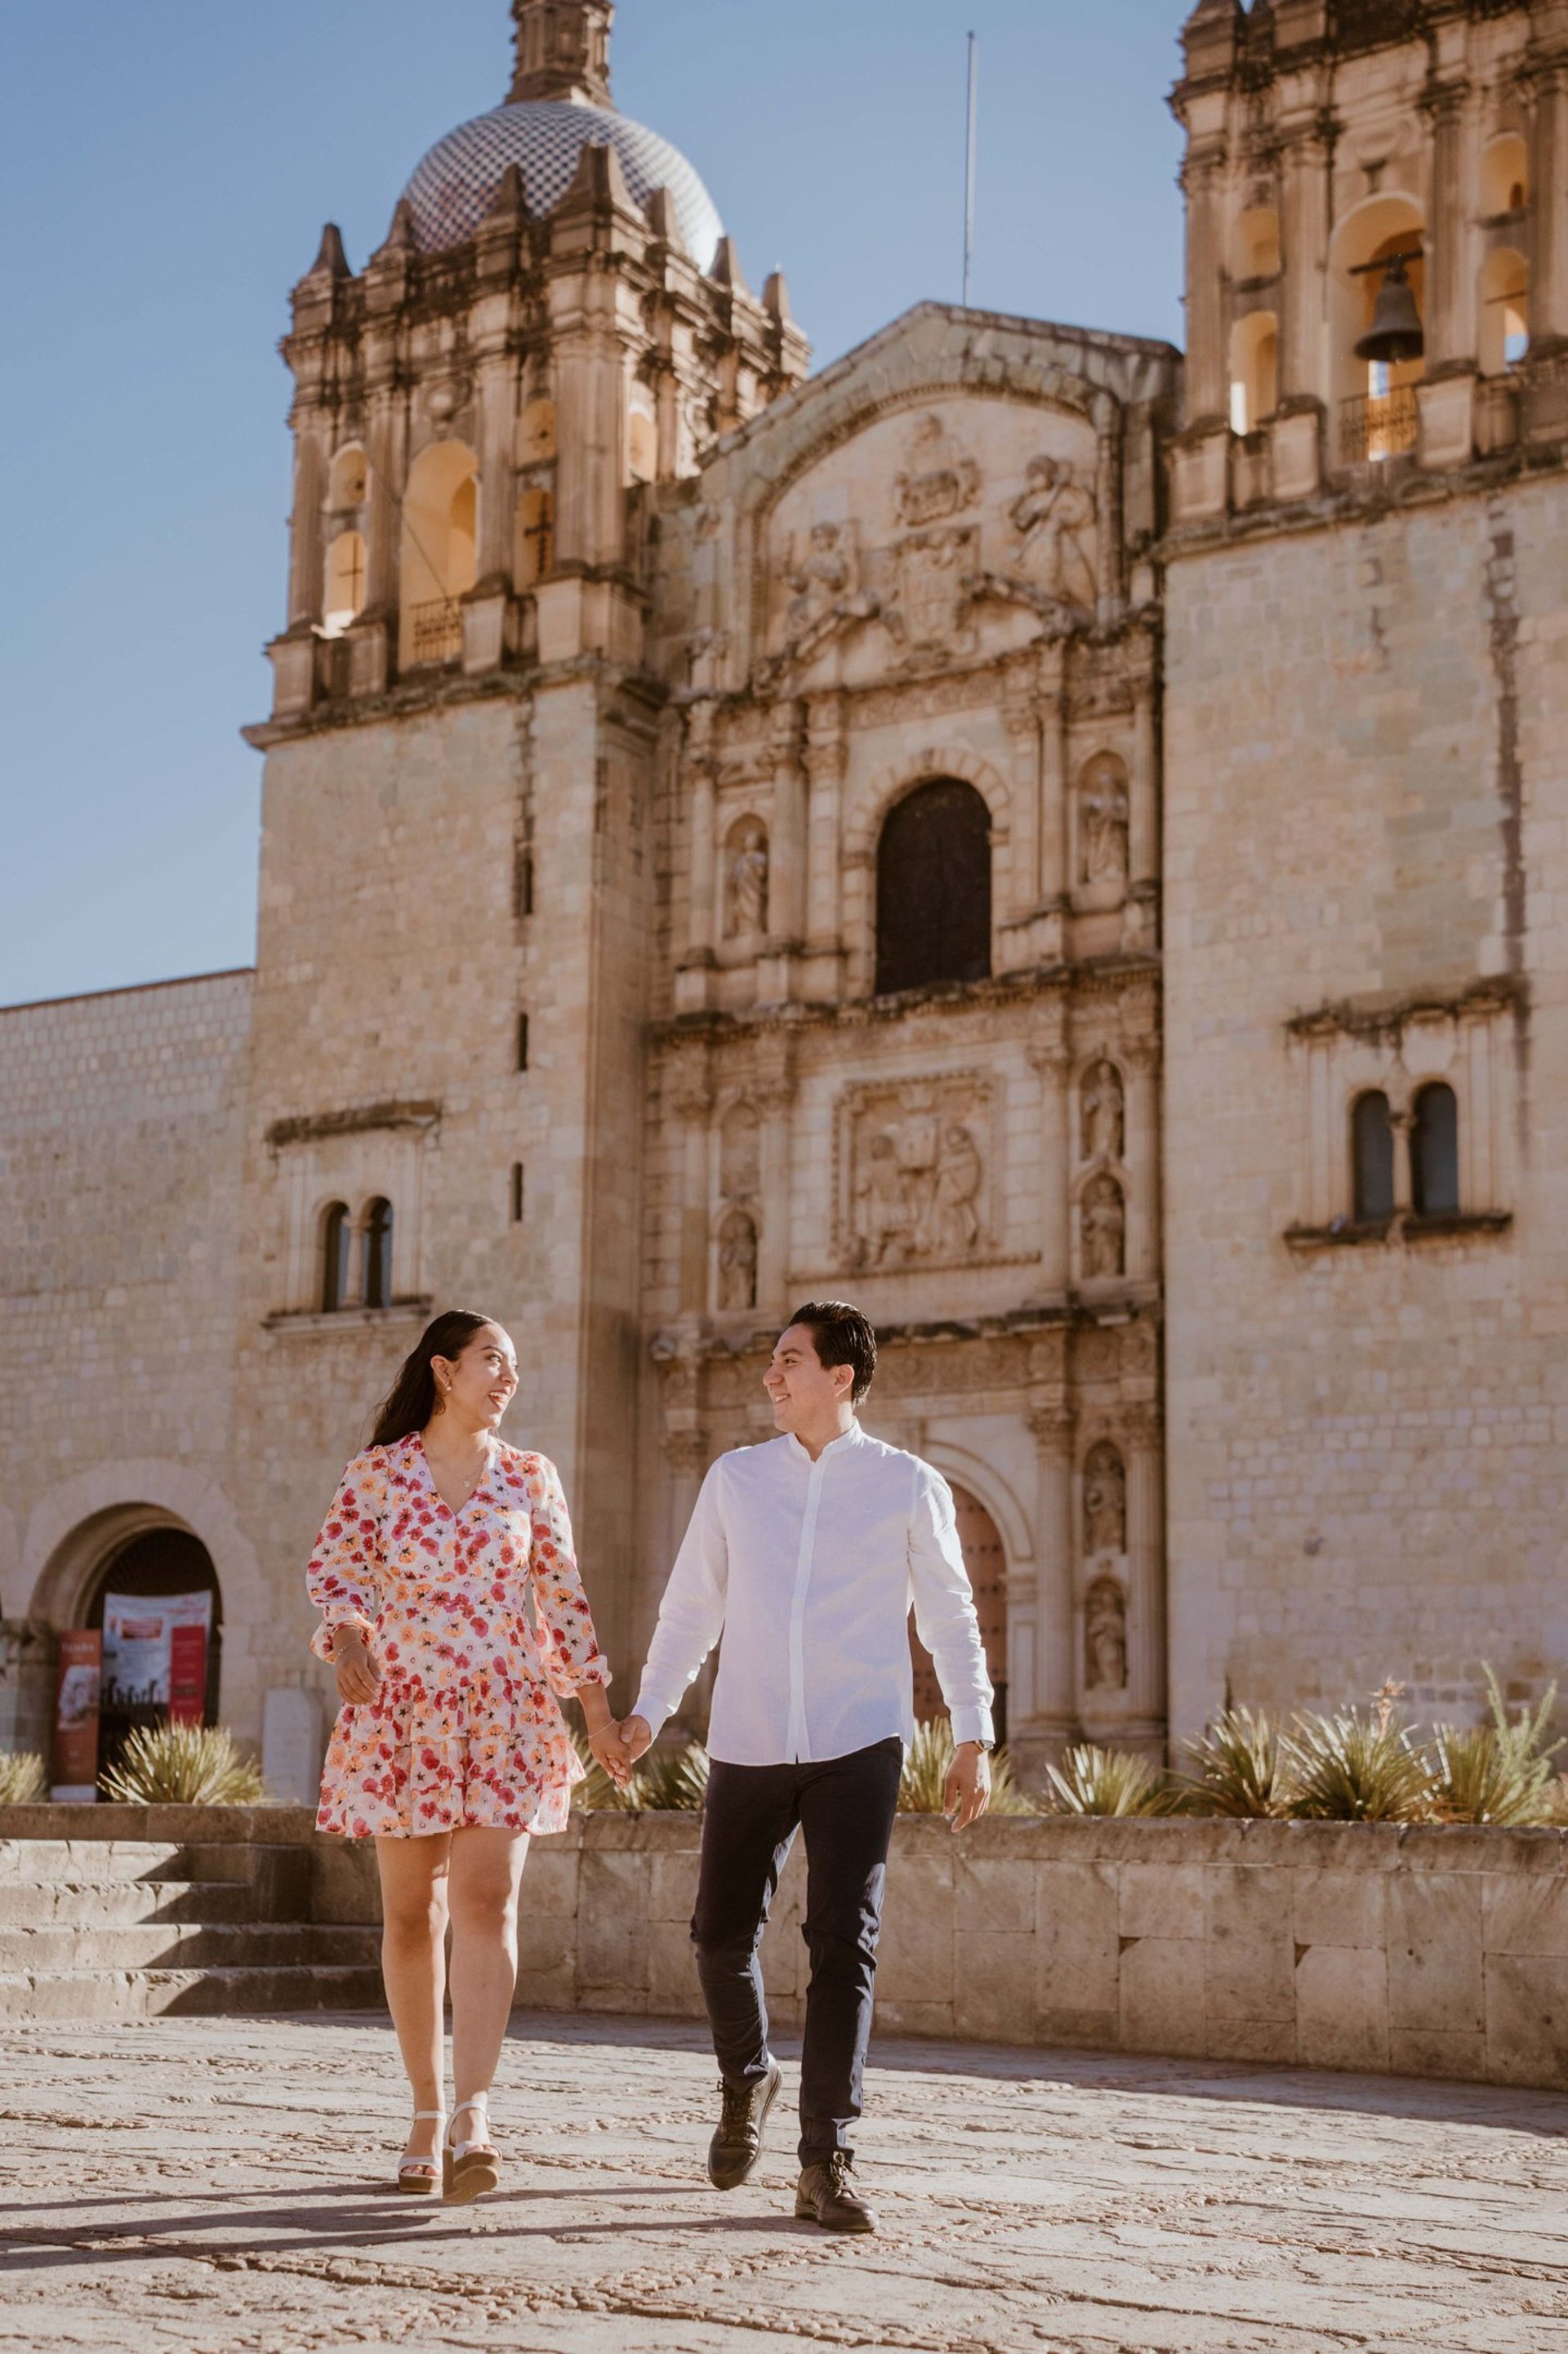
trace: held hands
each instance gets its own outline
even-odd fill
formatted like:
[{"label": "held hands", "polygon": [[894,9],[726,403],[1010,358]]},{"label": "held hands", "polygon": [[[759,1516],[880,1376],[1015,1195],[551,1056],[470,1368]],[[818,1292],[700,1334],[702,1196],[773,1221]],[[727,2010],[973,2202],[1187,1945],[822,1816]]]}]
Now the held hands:
[{"label": "held hands", "polygon": [[354,1624],[338,1627],[334,1637],[333,1660],[339,1700],[349,1704],[362,1704],[375,1701],[381,1683],[380,1661],[368,1641],[365,1628]]},{"label": "held hands", "polygon": [[971,1742],[959,1744],[944,1782],[943,1808],[957,1833],[981,1817],[990,1804],[991,1773],[988,1753],[977,1743]]},{"label": "held hands", "polygon": [[621,1722],[619,1730],[630,1766],[635,1764],[652,1745],[653,1735],[646,1721],[635,1713]]},{"label": "held hands", "polygon": [[[577,1695],[583,1708],[589,1746],[595,1758],[619,1788],[628,1785],[635,1760],[650,1744],[647,1729],[636,1717],[619,1723],[611,1716],[603,1686],[588,1686]],[[644,1738],[635,1745],[629,1745],[626,1735],[631,1727],[641,1725]]]}]

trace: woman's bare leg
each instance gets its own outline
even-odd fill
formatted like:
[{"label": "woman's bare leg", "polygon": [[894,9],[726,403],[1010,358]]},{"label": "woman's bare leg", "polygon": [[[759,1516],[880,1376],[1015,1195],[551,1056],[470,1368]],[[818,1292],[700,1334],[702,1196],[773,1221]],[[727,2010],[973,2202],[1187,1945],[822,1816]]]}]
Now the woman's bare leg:
[{"label": "woman's bare leg", "polygon": [[[517,1970],[516,1914],[520,1882],[528,1848],[528,1834],[471,1827],[451,1833],[449,1896],[452,1928],[451,1986],[454,2099],[489,2091],[510,2013]],[[458,2117],[454,2139],[480,2139],[481,2121],[467,2112]]]},{"label": "woman's bare leg", "polygon": [[[452,1834],[410,1838],[377,1837],[376,1843],[384,1919],[382,1958],[386,1991],[416,2110],[442,2107],[443,2008],[448,1894]],[[412,2127],[406,2154],[422,2158],[436,2154],[438,2126],[428,2120]]]}]

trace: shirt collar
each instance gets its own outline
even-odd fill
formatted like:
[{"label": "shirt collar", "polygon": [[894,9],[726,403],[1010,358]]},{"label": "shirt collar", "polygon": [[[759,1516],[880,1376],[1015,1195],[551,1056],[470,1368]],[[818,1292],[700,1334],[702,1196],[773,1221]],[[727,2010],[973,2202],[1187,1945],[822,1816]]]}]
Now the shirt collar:
[{"label": "shirt collar", "polygon": [[[857,1418],[853,1417],[849,1428],[826,1445],[817,1461],[824,1461],[832,1454],[842,1450],[847,1452],[864,1439]],[[789,1447],[794,1457],[810,1466],[813,1460],[794,1432],[786,1435]]]}]

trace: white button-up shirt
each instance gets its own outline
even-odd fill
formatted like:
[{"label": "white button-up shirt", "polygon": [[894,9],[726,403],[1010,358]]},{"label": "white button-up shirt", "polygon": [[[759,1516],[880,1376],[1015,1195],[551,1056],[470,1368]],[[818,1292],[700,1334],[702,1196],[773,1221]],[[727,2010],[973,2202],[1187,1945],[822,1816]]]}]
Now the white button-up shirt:
[{"label": "white button-up shirt", "polygon": [[711,1713],[708,1750],[715,1759],[747,1766],[831,1759],[913,1731],[909,1612],[932,1656],[958,1742],[992,1739],[991,1689],[948,1483],[922,1459],[868,1437],[856,1422],[813,1459],[793,1434],[724,1455],[709,1469],[663,1597],[635,1712],[657,1733],[724,1634]]}]

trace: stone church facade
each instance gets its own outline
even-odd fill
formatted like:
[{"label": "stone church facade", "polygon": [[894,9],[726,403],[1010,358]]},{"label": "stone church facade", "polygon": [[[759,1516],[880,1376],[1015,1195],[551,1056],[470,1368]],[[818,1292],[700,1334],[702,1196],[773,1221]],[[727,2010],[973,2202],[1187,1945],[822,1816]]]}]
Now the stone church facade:
[{"label": "stone church facade", "polygon": [[[0,1740],[39,1738],[55,1631],[88,1620],[107,1585],[207,1562],[222,1615],[221,1714],[253,1739],[323,1690],[304,1650],[300,1570],[337,1469],[433,1305],[479,1303],[514,1332],[522,1386],[509,1423],[561,1464],[606,1644],[629,1678],[705,1465],[771,1429],[758,1377],[779,1325],[808,1293],[856,1297],[883,1337],[869,1426],[930,1458],[955,1485],[1013,1750],[1029,1773],[1075,1735],[1165,1751],[1228,1696],[1287,1708],[1401,1676],[1423,1705],[1470,1703],[1484,1659],[1531,1691],[1568,1660],[1563,1603],[1568,929],[1568,8],[1555,0],[1204,0],[1184,28],[1189,348],[925,303],[816,377],[779,276],[757,298],[692,166],[609,103],[609,0],[514,0],[517,68],[507,102],[432,148],[357,275],[331,228],[292,302],[294,487],[287,625],[272,645],[256,969],[0,1014],[8,1475],[0,1522]],[[1392,358],[1354,350],[1402,302]]]}]

